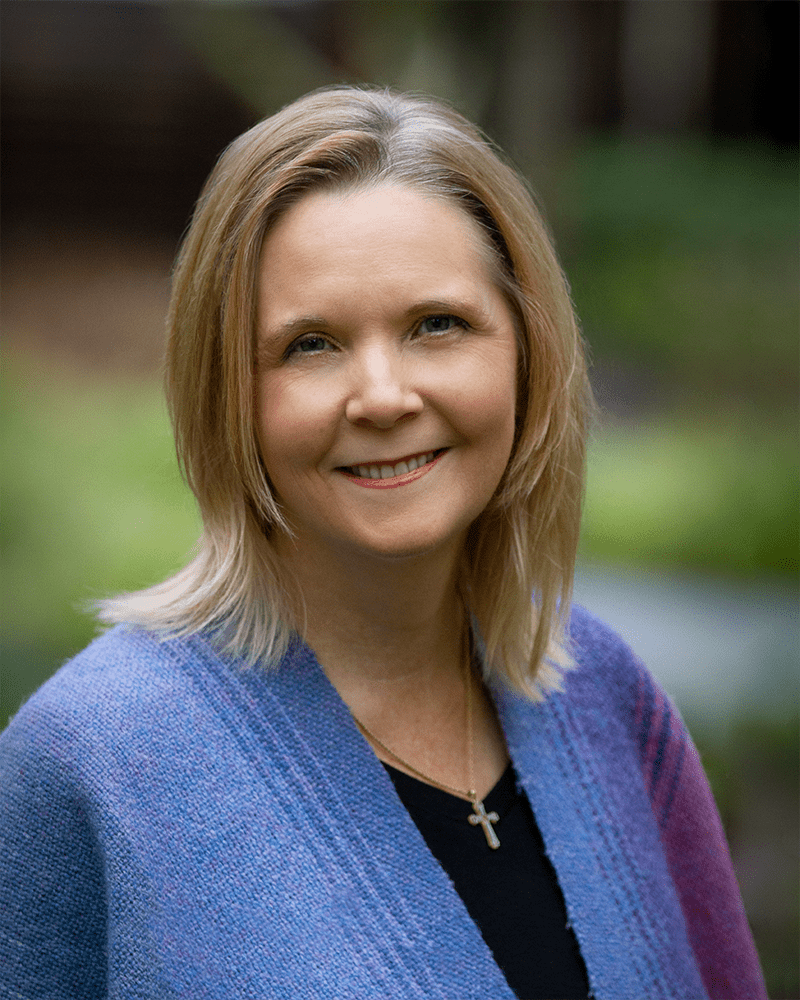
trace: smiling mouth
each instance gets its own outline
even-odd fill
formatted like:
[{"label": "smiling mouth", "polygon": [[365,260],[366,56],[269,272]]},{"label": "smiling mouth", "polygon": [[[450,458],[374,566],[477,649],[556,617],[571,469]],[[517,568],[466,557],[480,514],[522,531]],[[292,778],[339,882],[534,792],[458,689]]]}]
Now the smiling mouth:
[{"label": "smiling mouth", "polygon": [[358,478],[376,480],[394,478],[416,470],[431,463],[447,449],[442,449],[421,453],[406,457],[394,463],[372,463],[347,467],[341,467],[341,471]]}]

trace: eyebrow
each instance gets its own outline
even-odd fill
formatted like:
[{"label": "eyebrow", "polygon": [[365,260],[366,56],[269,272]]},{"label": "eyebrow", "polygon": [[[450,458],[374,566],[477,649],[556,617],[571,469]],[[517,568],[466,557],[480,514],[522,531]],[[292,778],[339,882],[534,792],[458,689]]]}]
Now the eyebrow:
[{"label": "eyebrow", "polygon": [[268,329],[259,324],[256,331],[255,354],[255,365],[267,365],[273,363],[283,355],[284,347],[297,335],[314,330],[326,329],[328,324],[321,316],[300,316],[292,319],[275,327]]},{"label": "eyebrow", "polygon": [[472,313],[482,322],[488,322],[488,316],[486,311],[475,297],[459,297],[450,299],[438,299],[424,300],[413,305],[406,313],[407,319],[414,315],[426,314],[430,315],[466,312]]},{"label": "eyebrow", "polygon": [[297,317],[286,322],[274,328],[260,331],[269,340],[280,340],[287,338],[314,328],[326,328],[330,325],[324,318],[316,316],[310,316],[306,317]]},{"label": "eyebrow", "polygon": [[[402,321],[406,322],[415,316],[455,314],[466,312],[471,313],[477,320],[479,324],[489,324],[489,315],[483,306],[473,297],[456,297],[448,299],[429,299],[414,303],[402,315]],[[269,329],[261,329],[260,342],[283,342],[302,333],[315,330],[326,330],[336,327],[338,323],[332,323],[320,316],[298,316]]]}]

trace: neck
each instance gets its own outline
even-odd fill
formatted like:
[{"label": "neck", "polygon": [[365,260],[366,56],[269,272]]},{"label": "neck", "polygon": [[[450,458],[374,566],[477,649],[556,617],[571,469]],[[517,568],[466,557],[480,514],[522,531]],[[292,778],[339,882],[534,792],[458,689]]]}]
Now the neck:
[{"label": "neck", "polygon": [[[285,538],[277,543],[281,558],[296,580],[305,602],[298,619],[305,620],[304,636],[334,687],[357,720],[420,773],[454,788],[466,788],[470,780],[467,750],[474,751],[474,786],[481,798],[492,788],[504,770],[508,757],[495,711],[484,688],[475,686],[470,737],[466,729],[465,634],[467,623],[457,584],[462,540],[449,549],[401,559],[382,559],[315,546],[313,552]],[[374,744],[375,753],[397,766],[397,760]]]},{"label": "neck", "polygon": [[457,592],[458,546],[446,551],[401,558],[378,558],[357,553],[314,549],[313,560],[302,546],[285,540],[280,545],[281,556],[298,583],[304,603],[299,620],[305,619],[305,637],[337,688],[339,678],[350,676],[353,684],[359,676],[366,682],[390,683],[424,671],[436,673],[459,671],[465,615]]}]

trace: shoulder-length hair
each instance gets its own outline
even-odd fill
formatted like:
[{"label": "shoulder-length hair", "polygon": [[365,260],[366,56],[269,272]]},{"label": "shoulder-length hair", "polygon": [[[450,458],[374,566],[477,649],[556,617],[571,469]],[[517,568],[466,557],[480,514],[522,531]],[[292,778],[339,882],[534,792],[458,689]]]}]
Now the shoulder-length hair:
[{"label": "shoulder-length hair", "polygon": [[388,181],[452,201],[479,223],[494,259],[497,281],[516,320],[519,355],[516,430],[511,459],[491,503],[471,527],[461,573],[461,592],[480,634],[487,679],[500,679],[536,700],[559,683],[560,668],[570,664],[564,640],[578,540],[584,478],[585,441],[590,400],[583,349],[568,289],[544,224],[523,181],[479,131],[455,111],[433,99],[368,88],[335,87],[308,94],[243,134],[225,150],[205,185],[177,261],[168,320],[166,390],[179,459],[202,515],[203,531],[195,559],[177,575],[154,587],[100,602],[100,619],[107,623],[128,622],[174,637],[208,629],[224,650],[252,662],[275,663],[284,653],[293,631],[303,632],[298,607],[271,541],[276,526],[284,526],[279,504],[270,489],[255,434],[256,300],[259,261],[265,237],[281,214],[311,191],[351,189]]}]

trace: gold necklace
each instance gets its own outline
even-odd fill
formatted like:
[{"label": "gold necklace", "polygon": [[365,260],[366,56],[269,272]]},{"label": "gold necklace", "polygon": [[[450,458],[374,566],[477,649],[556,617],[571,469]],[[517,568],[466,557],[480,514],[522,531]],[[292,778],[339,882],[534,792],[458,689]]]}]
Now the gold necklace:
[{"label": "gold necklace", "polygon": [[[469,823],[474,826],[481,825],[489,847],[495,851],[501,845],[493,826],[499,819],[499,815],[494,811],[487,813],[483,802],[473,788],[463,790],[452,787],[420,771],[387,746],[353,715],[353,719],[363,735],[377,745],[416,777],[445,791],[465,799],[471,803],[473,811],[467,818]],[[471,701],[472,683],[469,657],[466,657],[466,704],[468,779],[471,786],[473,783],[472,711]]]}]

